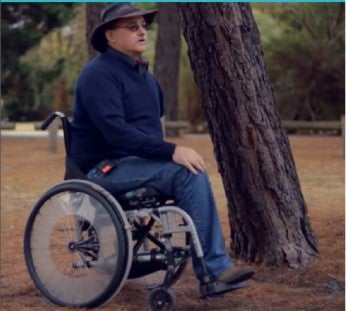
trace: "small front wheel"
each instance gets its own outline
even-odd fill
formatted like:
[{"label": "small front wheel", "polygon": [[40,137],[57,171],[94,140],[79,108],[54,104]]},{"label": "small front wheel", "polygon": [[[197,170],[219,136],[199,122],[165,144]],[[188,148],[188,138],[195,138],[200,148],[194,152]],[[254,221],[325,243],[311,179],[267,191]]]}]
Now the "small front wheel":
[{"label": "small front wheel", "polygon": [[172,292],[170,290],[166,290],[161,288],[157,288],[150,291],[150,292],[148,296],[148,310],[153,311],[174,311],[175,309],[176,303],[176,299]]}]

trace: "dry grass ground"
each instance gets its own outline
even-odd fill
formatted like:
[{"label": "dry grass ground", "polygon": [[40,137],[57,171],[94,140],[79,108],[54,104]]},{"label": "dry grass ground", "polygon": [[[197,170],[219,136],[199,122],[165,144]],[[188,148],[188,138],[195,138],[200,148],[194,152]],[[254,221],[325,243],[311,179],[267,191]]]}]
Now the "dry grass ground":
[{"label": "dry grass ground", "polygon": [[[278,310],[306,310],[323,311],[344,310],[345,278],[345,242],[344,231],[345,227],[344,160],[341,150],[341,137],[307,137],[291,136],[290,140],[300,179],[313,227],[319,241],[320,257],[311,268],[300,270],[280,269],[272,272],[263,266],[256,266],[257,274],[249,283],[248,288],[225,295],[223,299],[215,300],[199,300],[199,284],[192,274],[191,265],[181,279],[172,289],[177,298],[177,310],[247,310],[251,311]],[[56,310],[63,311],[72,309],[54,306],[36,291],[25,267],[23,255],[23,233],[27,218],[35,201],[49,187],[63,178],[63,150],[61,140],[58,154],[48,154],[46,141],[42,139],[13,139],[2,138],[1,143],[1,310],[33,310],[37,311]],[[229,244],[229,232],[225,197],[213,154],[210,139],[206,136],[180,138],[179,142],[196,148],[207,160],[209,167],[209,172],[219,208],[227,244]],[[147,291],[133,284],[126,284],[119,295],[108,304],[98,309],[106,311],[127,310],[145,310]]]}]

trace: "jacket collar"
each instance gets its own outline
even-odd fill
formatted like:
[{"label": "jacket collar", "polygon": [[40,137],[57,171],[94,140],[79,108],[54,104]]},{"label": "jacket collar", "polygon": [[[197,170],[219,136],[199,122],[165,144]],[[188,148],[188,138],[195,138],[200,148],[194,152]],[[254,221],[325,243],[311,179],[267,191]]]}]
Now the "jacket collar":
[{"label": "jacket collar", "polygon": [[123,53],[118,51],[112,47],[108,47],[107,51],[104,53],[114,57],[115,57],[122,62],[135,69],[138,73],[143,74],[148,68],[148,62],[142,55],[141,57],[137,62],[133,59],[127,55]]}]

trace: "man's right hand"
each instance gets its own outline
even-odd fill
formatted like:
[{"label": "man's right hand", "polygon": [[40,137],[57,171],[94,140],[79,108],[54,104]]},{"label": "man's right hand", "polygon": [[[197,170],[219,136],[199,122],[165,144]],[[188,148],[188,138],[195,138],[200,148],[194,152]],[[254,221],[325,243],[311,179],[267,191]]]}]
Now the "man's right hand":
[{"label": "man's right hand", "polygon": [[193,174],[198,174],[199,170],[201,172],[205,172],[207,168],[205,163],[202,157],[193,149],[189,147],[179,146],[177,145],[173,154],[172,159],[175,163],[182,165],[189,169]]}]

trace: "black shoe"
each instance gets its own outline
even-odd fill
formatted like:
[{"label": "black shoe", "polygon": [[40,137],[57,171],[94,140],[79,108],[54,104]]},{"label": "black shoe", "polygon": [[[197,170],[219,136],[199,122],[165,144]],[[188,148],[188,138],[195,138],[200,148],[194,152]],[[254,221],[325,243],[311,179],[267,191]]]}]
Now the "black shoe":
[{"label": "black shoe", "polygon": [[251,278],[255,272],[254,269],[248,266],[239,266],[237,267],[233,267],[229,269],[222,273],[218,276],[217,281],[225,283],[237,283],[242,282]]}]

